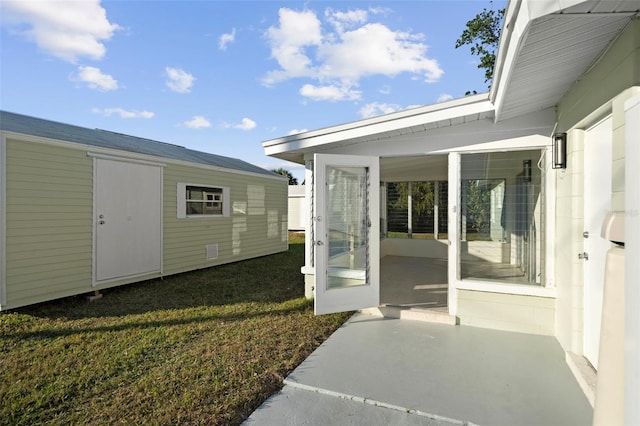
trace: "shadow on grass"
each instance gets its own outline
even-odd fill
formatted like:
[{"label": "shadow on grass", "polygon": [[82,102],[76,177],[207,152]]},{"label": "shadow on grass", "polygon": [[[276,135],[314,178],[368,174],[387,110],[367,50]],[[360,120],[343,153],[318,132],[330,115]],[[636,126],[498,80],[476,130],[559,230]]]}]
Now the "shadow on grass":
[{"label": "shadow on grass", "polygon": [[130,330],[178,326],[217,321],[227,322],[244,321],[249,319],[277,315],[284,315],[304,311],[311,306],[311,301],[303,300],[298,303],[289,303],[285,305],[281,305],[275,309],[263,309],[251,312],[217,312],[199,313],[196,317],[192,316],[183,318],[168,318],[164,320],[136,321],[103,326],[66,328],[50,328],[42,330],[28,331],[21,331],[13,333],[4,333],[0,336],[0,340],[7,339],[16,339],[20,340],[35,339],[50,339],[88,333],[117,332]]},{"label": "shadow on grass", "polygon": [[304,281],[299,269],[304,261],[304,244],[290,244],[288,251],[276,254],[169,276],[162,278],[100,290],[103,294],[102,298],[89,303],[84,296],[75,296],[16,309],[12,312],[43,318],[55,319],[60,318],[72,319],[113,317],[169,310],[177,310],[198,307],[216,306],[246,303],[275,304],[304,297]]}]

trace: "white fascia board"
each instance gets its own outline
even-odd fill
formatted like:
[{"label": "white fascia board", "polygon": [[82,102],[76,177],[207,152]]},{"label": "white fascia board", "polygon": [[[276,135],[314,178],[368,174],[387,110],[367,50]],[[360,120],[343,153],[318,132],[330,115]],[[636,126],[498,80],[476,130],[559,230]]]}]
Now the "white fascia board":
[{"label": "white fascia board", "polygon": [[497,55],[489,98],[495,106],[495,121],[499,122],[506,92],[509,88],[509,83],[513,73],[516,61],[526,40],[530,25],[534,20],[547,15],[558,13],[570,7],[587,2],[584,0],[515,0],[509,2],[506,12]]},{"label": "white fascia board", "polygon": [[292,151],[307,150],[333,143],[392,132],[411,127],[493,111],[493,105],[488,99],[488,94],[484,93],[456,100],[408,110],[336,126],[286,137],[265,141],[263,145],[266,155],[272,155]]}]

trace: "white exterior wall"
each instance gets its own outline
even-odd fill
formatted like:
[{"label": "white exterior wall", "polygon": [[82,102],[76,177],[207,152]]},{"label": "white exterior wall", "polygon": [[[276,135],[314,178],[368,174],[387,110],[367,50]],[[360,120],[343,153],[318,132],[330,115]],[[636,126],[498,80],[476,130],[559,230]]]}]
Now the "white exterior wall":
[{"label": "white exterior wall", "polygon": [[[639,92],[640,74],[640,52],[638,44],[640,29],[640,21],[634,19],[594,67],[579,79],[559,103],[557,117],[559,131],[566,131],[568,135],[568,168],[556,174],[557,190],[557,225],[555,258],[556,266],[556,279],[558,291],[556,310],[556,336],[566,351],[582,354],[583,330],[583,261],[577,259],[577,253],[583,252],[584,182],[584,130],[606,116],[612,114],[612,210],[625,210],[625,135],[626,121],[623,103]],[[620,90],[626,84],[628,88]]]},{"label": "white exterior wall", "polygon": [[288,231],[303,231],[308,220],[308,211],[305,207],[305,185],[289,185],[288,190]]},{"label": "white exterior wall", "polygon": [[[639,308],[640,302],[640,263],[629,259],[640,259],[640,193],[636,186],[635,190],[627,191],[625,195],[626,223],[625,236],[626,242],[625,249],[626,253],[625,274],[625,311],[626,315],[625,330],[625,425],[640,424],[640,404],[636,403],[640,400],[640,312]],[[626,140],[626,161],[634,167],[626,167],[625,176],[626,182],[640,182],[640,153],[640,96],[636,96],[625,103]]]}]

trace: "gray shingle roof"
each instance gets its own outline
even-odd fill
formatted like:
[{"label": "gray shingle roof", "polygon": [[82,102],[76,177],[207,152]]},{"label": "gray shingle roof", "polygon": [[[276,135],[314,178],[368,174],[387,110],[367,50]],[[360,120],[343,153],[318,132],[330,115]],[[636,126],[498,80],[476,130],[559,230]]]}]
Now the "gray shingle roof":
[{"label": "gray shingle roof", "polygon": [[103,130],[86,128],[23,115],[4,111],[0,111],[0,130],[10,132],[59,140],[87,145],[148,155],[241,171],[274,176],[276,174],[241,160],[188,149],[181,146]]}]

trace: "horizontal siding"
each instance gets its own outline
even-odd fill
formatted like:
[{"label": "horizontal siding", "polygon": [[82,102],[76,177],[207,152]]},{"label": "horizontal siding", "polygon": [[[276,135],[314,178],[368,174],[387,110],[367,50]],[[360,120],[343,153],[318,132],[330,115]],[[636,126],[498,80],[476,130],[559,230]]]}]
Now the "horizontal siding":
[{"label": "horizontal siding", "polygon": [[468,325],[510,331],[544,335],[554,335],[555,299],[539,297],[477,291],[458,290],[458,306],[457,314],[461,325]]},{"label": "horizontal siding", "polygon": [[564,94],[558,105],[558,120],[557,131],[567,131],[617,95],[630,87],[640,85],[640,51],[637,40],[640,39],[640,21],[634,18],[610,47],[600,60],[573,84],[569,91]]},{"label": "horizontal siding", "polygon": [[[93,291],[92,283],[93,251],[93,159],[87,156],[86,150],[23,141],[9,138],[6,152],[7,172],[6,240],[7,244],[6,265],[6,309]],[[170,164],[163,168],[163,274],[167,275],[261,256],[287,250],[287,188],[286,181],[224,171]],[[177,219],[176,182],[230,187],[231,202],[236,208],[227,218]],[[142,276],[101,284],[100,289],[153,278],[161,274]],[[206,244],[218,244],[219,256],[214,260],[206,260]]]},{"label": "horizontal siding", "polygon": [[[227,172],[193,168],[169,164],[164,170],[164,229],[163,234],[164,246],[164,273],[169,274],[218,265],[283,251],[287,249],[286,233],[287,219],[287,183],[283,181]],[[177,219],[177,198],[176,190],[178,182],[226,187],[230,188],[231,213],[229,217]],[[212,260],[206,259],[206,244],[218,244],[218,259]],[[272,218],[277,218],[277,232],[272,228],[270,236],[268,223],[269,211]]]},{"label": "horizontal siding", "polygon": [[8,307],[35,303],[68,295],[91,291],[92,263],[92,198],[93,182],[92,159],[87,156],[85,151],[8,139],[7,144],[6,167],[7,180],[6,235],[7,240],[6,269],[6,290]]}]

